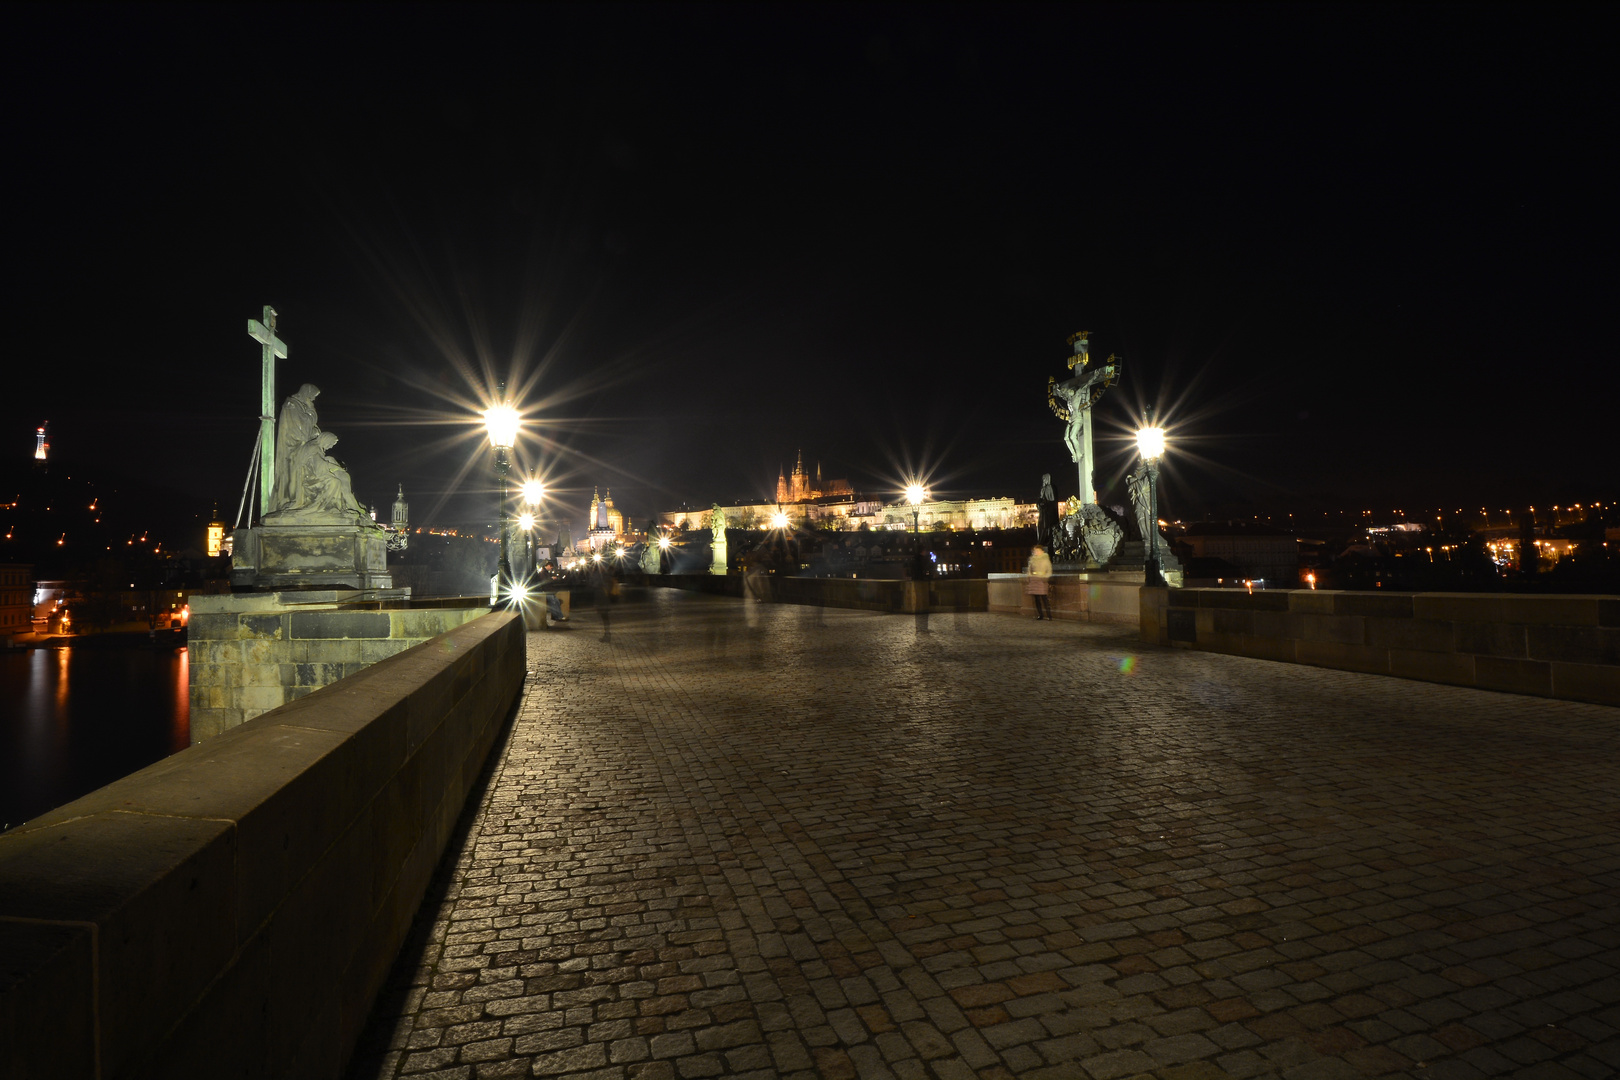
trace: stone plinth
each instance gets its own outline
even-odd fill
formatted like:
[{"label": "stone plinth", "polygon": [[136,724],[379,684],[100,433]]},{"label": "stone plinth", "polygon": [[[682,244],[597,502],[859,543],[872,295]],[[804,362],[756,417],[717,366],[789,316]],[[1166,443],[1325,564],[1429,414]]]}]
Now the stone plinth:
[{"label": "stone plinth", "polygon": [[489,612],[488,606],[410,607],[407,595],[358,603],[351,592],[310,590],[192,597],[188,631],[191,741],[193,745]]},{"label": "stone plinth", "polygon": [[360,525],[274,524],[235,530],[231,574],[232,587],[266,589],[319,588],[389,589],[392,583],[386,564],[386,537],[380,530]]}]

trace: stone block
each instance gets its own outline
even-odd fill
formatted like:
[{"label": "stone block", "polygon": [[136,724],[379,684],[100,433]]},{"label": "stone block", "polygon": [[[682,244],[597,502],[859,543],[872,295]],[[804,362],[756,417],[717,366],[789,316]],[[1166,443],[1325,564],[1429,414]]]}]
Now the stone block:
[{"label": "stone block", "polygon": [[1198,594],[1197,603],[1200,607],[1279,611],[1289,611],[1289,597],[1291,590],[1262,590],[1251,593],[1243,589],[1202,589],[1198,590],[1177,590],[1182,592],[1193,591]]},{"label": "stone block", "polygon": [[1303,641],[1336,643],[1360,645],[1365,643],[1365,618],[1358,616],[1326,616],[1310,614],[1298,614],[1297,621],[1299,638]]},{"label": "stone block", "polygon": [[267,639],[278,640],[283,637],[285,615],[278,614],[245,613],[237,616],[237,631],[235,636],[240,639]]},{"label": "stone block", "polygon": [[93,936],[90,928],[38,922],[19,922],[0,917],[0,1077],[95,1076],[95,1014]]},{"label": "stone block", "polygon": [[[1200,616],[1208,615],[1211,633],[1229,635],[1245,635],[1254,633],[1254,611],[1218,607],[1211,609],[1201,609]],[[1201,617],[1200,624],[1204,621]]]},{"label": "stone block", "polygon": [[1492,594],[1417,593],[1412,596],[1412,615],[1416,617],[1464,623],[1504,624],[1508,621],[1503,595]]},{"label": "stone block", "polygon": [[1454,624],[1443,620],[1385,617],[1368,617],[1365,622],[1366,644],[1381,648],[1440,653],[1452,653],[1455,648]]},{"label": "stone block", "polygon": [[1598,626],[1602,597],[1586,595],[1555,595],[1511,594],[1502,597],[1506,622],[1526,624],[1586,626]]},{"label": "stone block", "polygon": [[272,983],[269,950],[265,943],[252,939],[239,952],[234,962],[158,1050],[149,1075],[164,1077],[209,1077],[222,1075],[221,1062],[231,1062],[231,1080],[269,1080],[285,1074],[275,1072],[275,1041],[269,1027],[268,999],[277,993],[310,993],[312,989]]},{"label": "stone block", "polygon": [[1389,669],[1388,651],[1360,644],[1332,641],[1298,640],[1295,647],[1296,660],[1301,663],[1338,669],[1381,674],[1387,674]]},{"label": "stone block", "polygon": [[1200,632],[1196,646],[1203,650],[1234,654],[1243,654],[1246,637],[1238,633],[1220,633],[1216,632],[1206,633]]},{"label": "stone block", "polygon": [[1428,650],[1411,650],[1391,648],[1389,652],[1389,674],[1400,677],[1458,685],[1473,686],[1476,680],[1475,657],[1469,654]]},{"label": "stone block", "polygon": [[0,917],[95,925],[101,1075],[130,1074],[228,963],[235,948],[235,828],[228,822],[128,813],[101,812],[58,824],[19,828],[0,838]]},{"label": "stone block", "polygon": [[283,688],[278,678],[270,685],[247,685],[240,688],[238,698],[241,706],[249,716],[256,716],[282,705],[285,700]]},{"label": "stone block", "polygon": [[190,723],[193,744],[215,737],[231,727],[241,723],[240,711],[227,709],[219,706],[198,709],[194,704],[191,710]]},{"label": "stone block", "polygon": [[1290,639],[1299,637],[1298,616],[1291,611],[1258,611],[1251,613],[1253,635],[1257,637],[1279,639]]},{"label": "stone block", "polygon": [[1246,656],[1273,661],[1293,663],[1297,660],[1295,639],[1289,637],[1271,636],[1250,636],[1242,639],[1240,651]]},{"label": "stone block", "polygon": [[366,664],[373,664],[404,651],[414,643],[404,639],[364,640],[360,641],[359,662]]},{"label": "stone block", "polygon": [[245,665],[277,665],[284,659],[286,651],[285,644],[279,641],[258,639],[243,641],[240,646],[241,650],[241,662]]},{"label": "stone block", "polygon": [[381,611],[323,611],[319,612],[295,612],[290,615],[289,636],[293,638],[386,638],[390,636],[390,613]]},{"label": "stone block", "polygon": [[1454,646],[1456,651],[1478,655],[1511,658],[1524,658],[1528,657],[1526,628],[1522,625],[1515,625],[1499,622],[1457,622],[1453,624]]},{"label": "stone block", "polygon": [[1476,685],[1482,688],[1546,696],[1551,695],[1551,664],[1545,661],[1525,660],[1478,656],[1475,663]]},{"label": "stone block", "polygon": [[283,685],[281,664],[271,657],[265,657],[240,665],[235,671],[237,685],[245,687],[279,687]]},{"label": "stone block", "polygon": [[1340,592],[1332,590],[1305,590],[1289,590],[1289,610],[1295,612],[1325,615],[1333,615],[1335,600]]},{"label": "stone block", "polygon": [[1592,625],[1540,625],[1532,624],[1527,627],[1528,656],[1532,659],[1588,665],[1620,665],[1620,628],[1613,629]]},{"label": "stone block", "polygon": [[1599,597],[1598,602],[1598,617],[1599,625],[1606,627],[1620,627],[1620,598],[1614,597]]},{"label": "stone block", "polygon": [[1404,618],[1414,616],[1414,594],[1355,591],[1335,591],[1333,613],[1343,616],[1361,616],[1385,618]]},{"label": "stone block", "polygon": [[187,642],[194,647],[197,642],[219,640],[229,637],[235,637],[237,630],[236,616],[229,614],[213,614],[203,615],[193,612],[187,623]]},{"label": "stone block", "polygon": [[1585,701],[1620,707],[1620,667],[1560,662],[1551,663],[1552,695],[1563,699]]}]

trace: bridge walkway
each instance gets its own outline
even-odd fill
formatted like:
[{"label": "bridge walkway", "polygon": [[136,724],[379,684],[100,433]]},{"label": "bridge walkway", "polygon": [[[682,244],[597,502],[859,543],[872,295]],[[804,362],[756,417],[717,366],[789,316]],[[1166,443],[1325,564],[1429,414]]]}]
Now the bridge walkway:
[{"label": "bridge walkway", "polygon": [[1139,645],[1125,629],[979,614],[889,616],[661,592],[530,638],[530,679],[517,719],[378,1006],[353,1077],[1000,1077],[1325,1078],[1387,1075],[1596,1077],[1620,1076],[1620,714],[1615,709]]}]

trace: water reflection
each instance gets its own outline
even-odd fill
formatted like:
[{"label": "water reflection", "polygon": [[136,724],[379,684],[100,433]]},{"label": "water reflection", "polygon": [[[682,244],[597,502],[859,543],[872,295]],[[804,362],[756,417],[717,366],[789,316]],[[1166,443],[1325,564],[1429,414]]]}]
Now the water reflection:
[{"label": "water reflection", "polygon": [[134,647],[80,647],[69,649],[38,649],[0,654],[0,829],[16,825],[145,766],[189,745],[189,658],[187,650]]}]

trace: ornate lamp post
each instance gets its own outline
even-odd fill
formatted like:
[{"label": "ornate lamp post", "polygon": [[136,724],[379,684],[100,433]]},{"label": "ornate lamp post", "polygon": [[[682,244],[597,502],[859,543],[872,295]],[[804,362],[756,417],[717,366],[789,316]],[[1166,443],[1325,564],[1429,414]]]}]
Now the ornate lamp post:
[{"label": "ornate lamp post", "polygon": [[497,403],[482,414],[491,444],[495,451],[496,470],[499,481],[499,499],[500,553],[497,586],[497,596],[503,591],[510,597],[512,585],[512,577],[508,546],[509,538],[507,495],[507,480],[510,470],[510,451],[514,445],[521,420],[519,412],[506,401],[504,380],[497,386]]},{"label": "ornate lamp post", "polygon": [[1165,450],[1165,433],[1161,427],[1152,426],[1151,409],[1146,417],[1147,425],[1137,431],[1137,444],[1145,467],[1148,487],[1148,521],[1147,552],[1145,560],[1145,583],[1157,586],[1163,582],[1157,545],[1158,533],[1157,487],[1158,463]]}]

